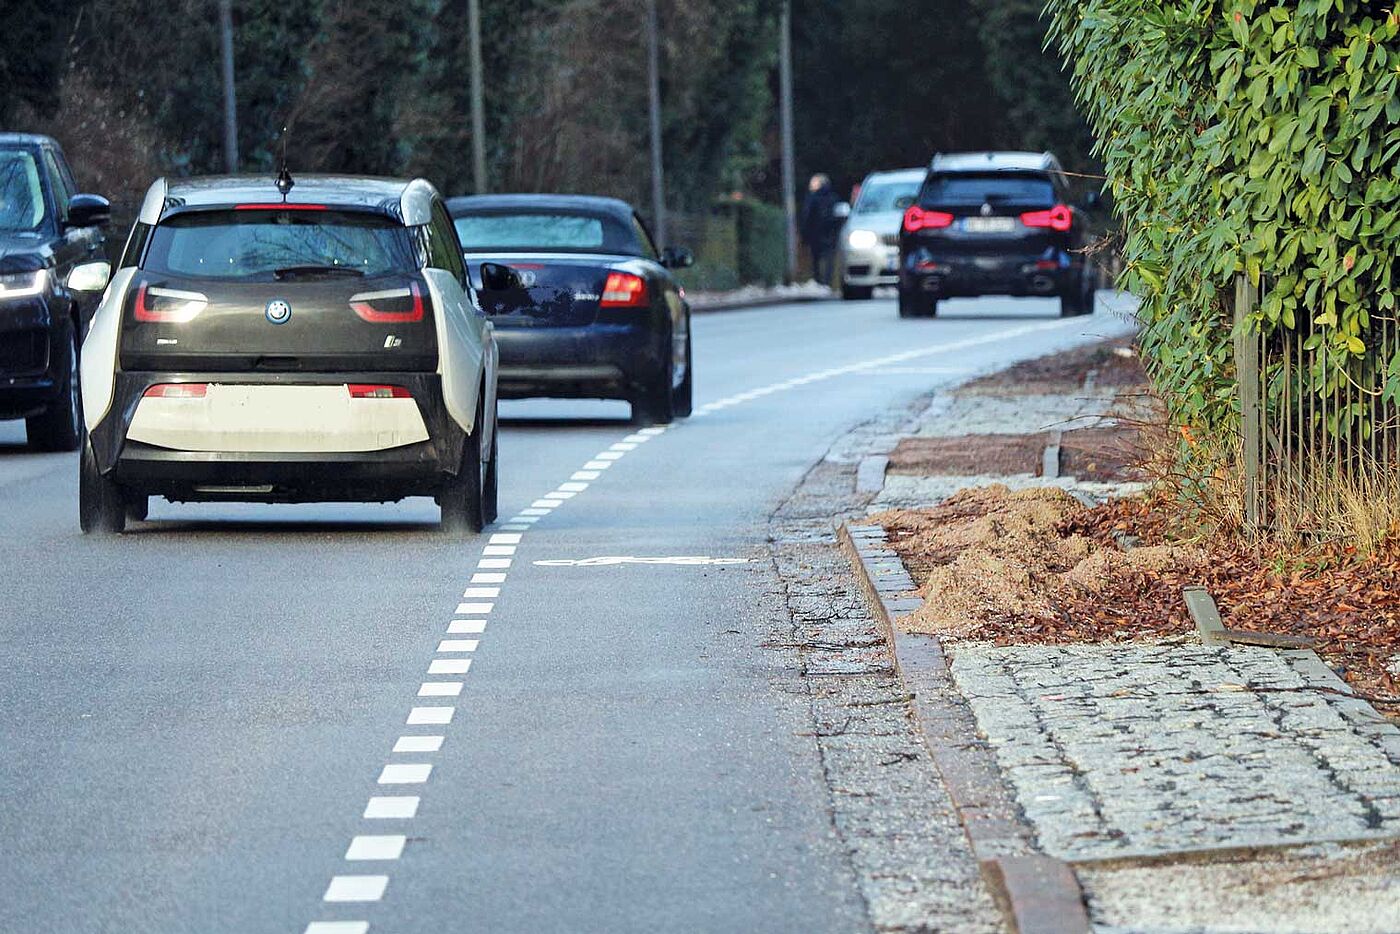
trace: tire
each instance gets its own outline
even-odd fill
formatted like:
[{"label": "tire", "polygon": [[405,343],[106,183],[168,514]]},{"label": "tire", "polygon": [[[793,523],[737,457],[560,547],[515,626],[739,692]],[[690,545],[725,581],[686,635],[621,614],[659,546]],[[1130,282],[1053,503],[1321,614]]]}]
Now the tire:
[{"label": "tire", "polygon": [[693,359],[690,322],[687,318],[686,330],[685,375],[680,386],[676,388],[673,394],[673,417],[689,417],[693,410]]},{"label": "tire", "polygon": [[58,396],[51,406],[39,414],[26,419],[27,440],[31,448],[39,451],[60,452],[76,451],[82,440],[82,412],[78,373],[78,348],[73,328],[70,323],[65,329],[67,339],[62,343],[66,350]]},{"label": "tire", "polygon": [[[641,427],[668,424],[675,418],[675,396],[673,390],[673,371],[674,365],[669,352],[658,374],[654,374],[638,395],[632,399],[632,423]],[[669,335],[663,346],[669,349],[670,343]]]},{"label": "tire", "polygon": [[129,494],[125,498],[125,514],[128,522],[139,522],[148,520],[149,510],[149,495]]},{"label": "tire", "polygon": [[484,528],[484,492],[483,461],[481,448],[483,435],[482,428],[484,422],[483,401],[479,398],[475,430],[466,437],[460,466],[456,475],[446,480],[438,497],[441,511],[440,529],[449,536],[460,537],[478,533]]},{"label": "tire", "polygon": [[1077,280],[1068,293],[1060,293],[1060,317],[1075,317],[1092,313],[1092,299],[1093,291],[1092,284],[1083,270]]},{"label": "tire", "polygon": [[868,300],[872,298],[874,293],[874,288],[869,286],[851,286],[843,282],[841,288],[841,299],[848,301]]},{"label": "tire", "polygon": [[127,515],[127,504],[121,487],[114,481],[99,472],[90,441],[83,443],[80,461],[79,492],[79,519],[81,531],[85,534],[100,535],[113,535],[124,531]]},{"label": "tire", "polygon": [[917,293],[911,293],[902,288],[898,292],[898,309],[900,318],[913,318],[919,316],[919,298]]},{"label": "tire", "polygon": [[483,484],[482,501],[482,515],[483,527],[496,521],[498,517],[498,507],[499,417],[493,411],[492,438],[489,461],[487,463]]}]

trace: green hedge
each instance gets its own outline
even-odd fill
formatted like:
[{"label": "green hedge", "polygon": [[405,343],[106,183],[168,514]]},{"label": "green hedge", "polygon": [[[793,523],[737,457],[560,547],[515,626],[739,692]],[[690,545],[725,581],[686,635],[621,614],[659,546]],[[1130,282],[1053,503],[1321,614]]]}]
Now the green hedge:
[{"label": "green hedge", "polygon": [[[1144,345],[1154,377],[1182,422],[1209,430],[1233,425],[1234,382],[1228,297],[1237,271],[1267,286],[1257,322],[1266,331],[1318,326],[1317,344],[1325,340],[1342,367],[1366,363],[1384,368],[1385,396],[1400,400],[1400,357],[1376,360],[1376,319],[1394,316],[1400,238],[1400,22],[1393,3],[1353,0],[1047,0],[1051,31],[1073,71],[1076,92],[1090,119],[1124,231],[1127,284],[1143,299]],[[1340,367],[1308,373],[1312,393],[1337,383]]]}]

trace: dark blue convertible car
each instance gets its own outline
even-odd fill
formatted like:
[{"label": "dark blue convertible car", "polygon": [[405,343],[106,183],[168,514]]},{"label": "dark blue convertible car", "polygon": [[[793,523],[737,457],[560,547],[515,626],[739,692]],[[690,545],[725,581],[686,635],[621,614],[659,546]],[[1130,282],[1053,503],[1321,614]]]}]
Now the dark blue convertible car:
[{"label": "dark blue convertible car", "polygon": [[[692,264],[690,252],[675,248],[659,249],[638,214],[624,201],[598,197],[532,194],[471,196],[452,199],[447,203],[474,278],[482,306],[494,323],[500,353],[499,390],[501,397],[613,398],[631,402],[634,421],[644,424],[664,423],[691,414],[693,381],[689,307],[670,270]],[[482,263],[507,265],[517,274],[510,283],[480,282]]]}]

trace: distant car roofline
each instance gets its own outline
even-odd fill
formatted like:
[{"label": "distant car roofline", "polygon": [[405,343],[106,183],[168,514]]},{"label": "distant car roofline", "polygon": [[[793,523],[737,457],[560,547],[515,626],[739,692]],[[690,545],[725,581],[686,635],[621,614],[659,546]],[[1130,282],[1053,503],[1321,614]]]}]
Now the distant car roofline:
[{"label": "distant car roofline", "polygon": [[1057,158],[1050,152],[999,151],[973,151],[975,152],[941,153],[935,155],[929,166],[929,173],[943,172],[954,173],[960,172],[1039,171],[1062,174],[1063,170]]}]

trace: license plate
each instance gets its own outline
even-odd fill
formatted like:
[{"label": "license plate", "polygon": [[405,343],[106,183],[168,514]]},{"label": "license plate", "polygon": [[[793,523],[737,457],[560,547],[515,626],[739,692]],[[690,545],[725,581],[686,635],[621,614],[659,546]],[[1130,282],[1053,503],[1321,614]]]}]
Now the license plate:
[{"label": "license plate", "polygon": [[1004,233],[1013,231],[1016,226],[1016,219],[1009,217],[966,217],[963,222],[965,231],[973,233]]}]

